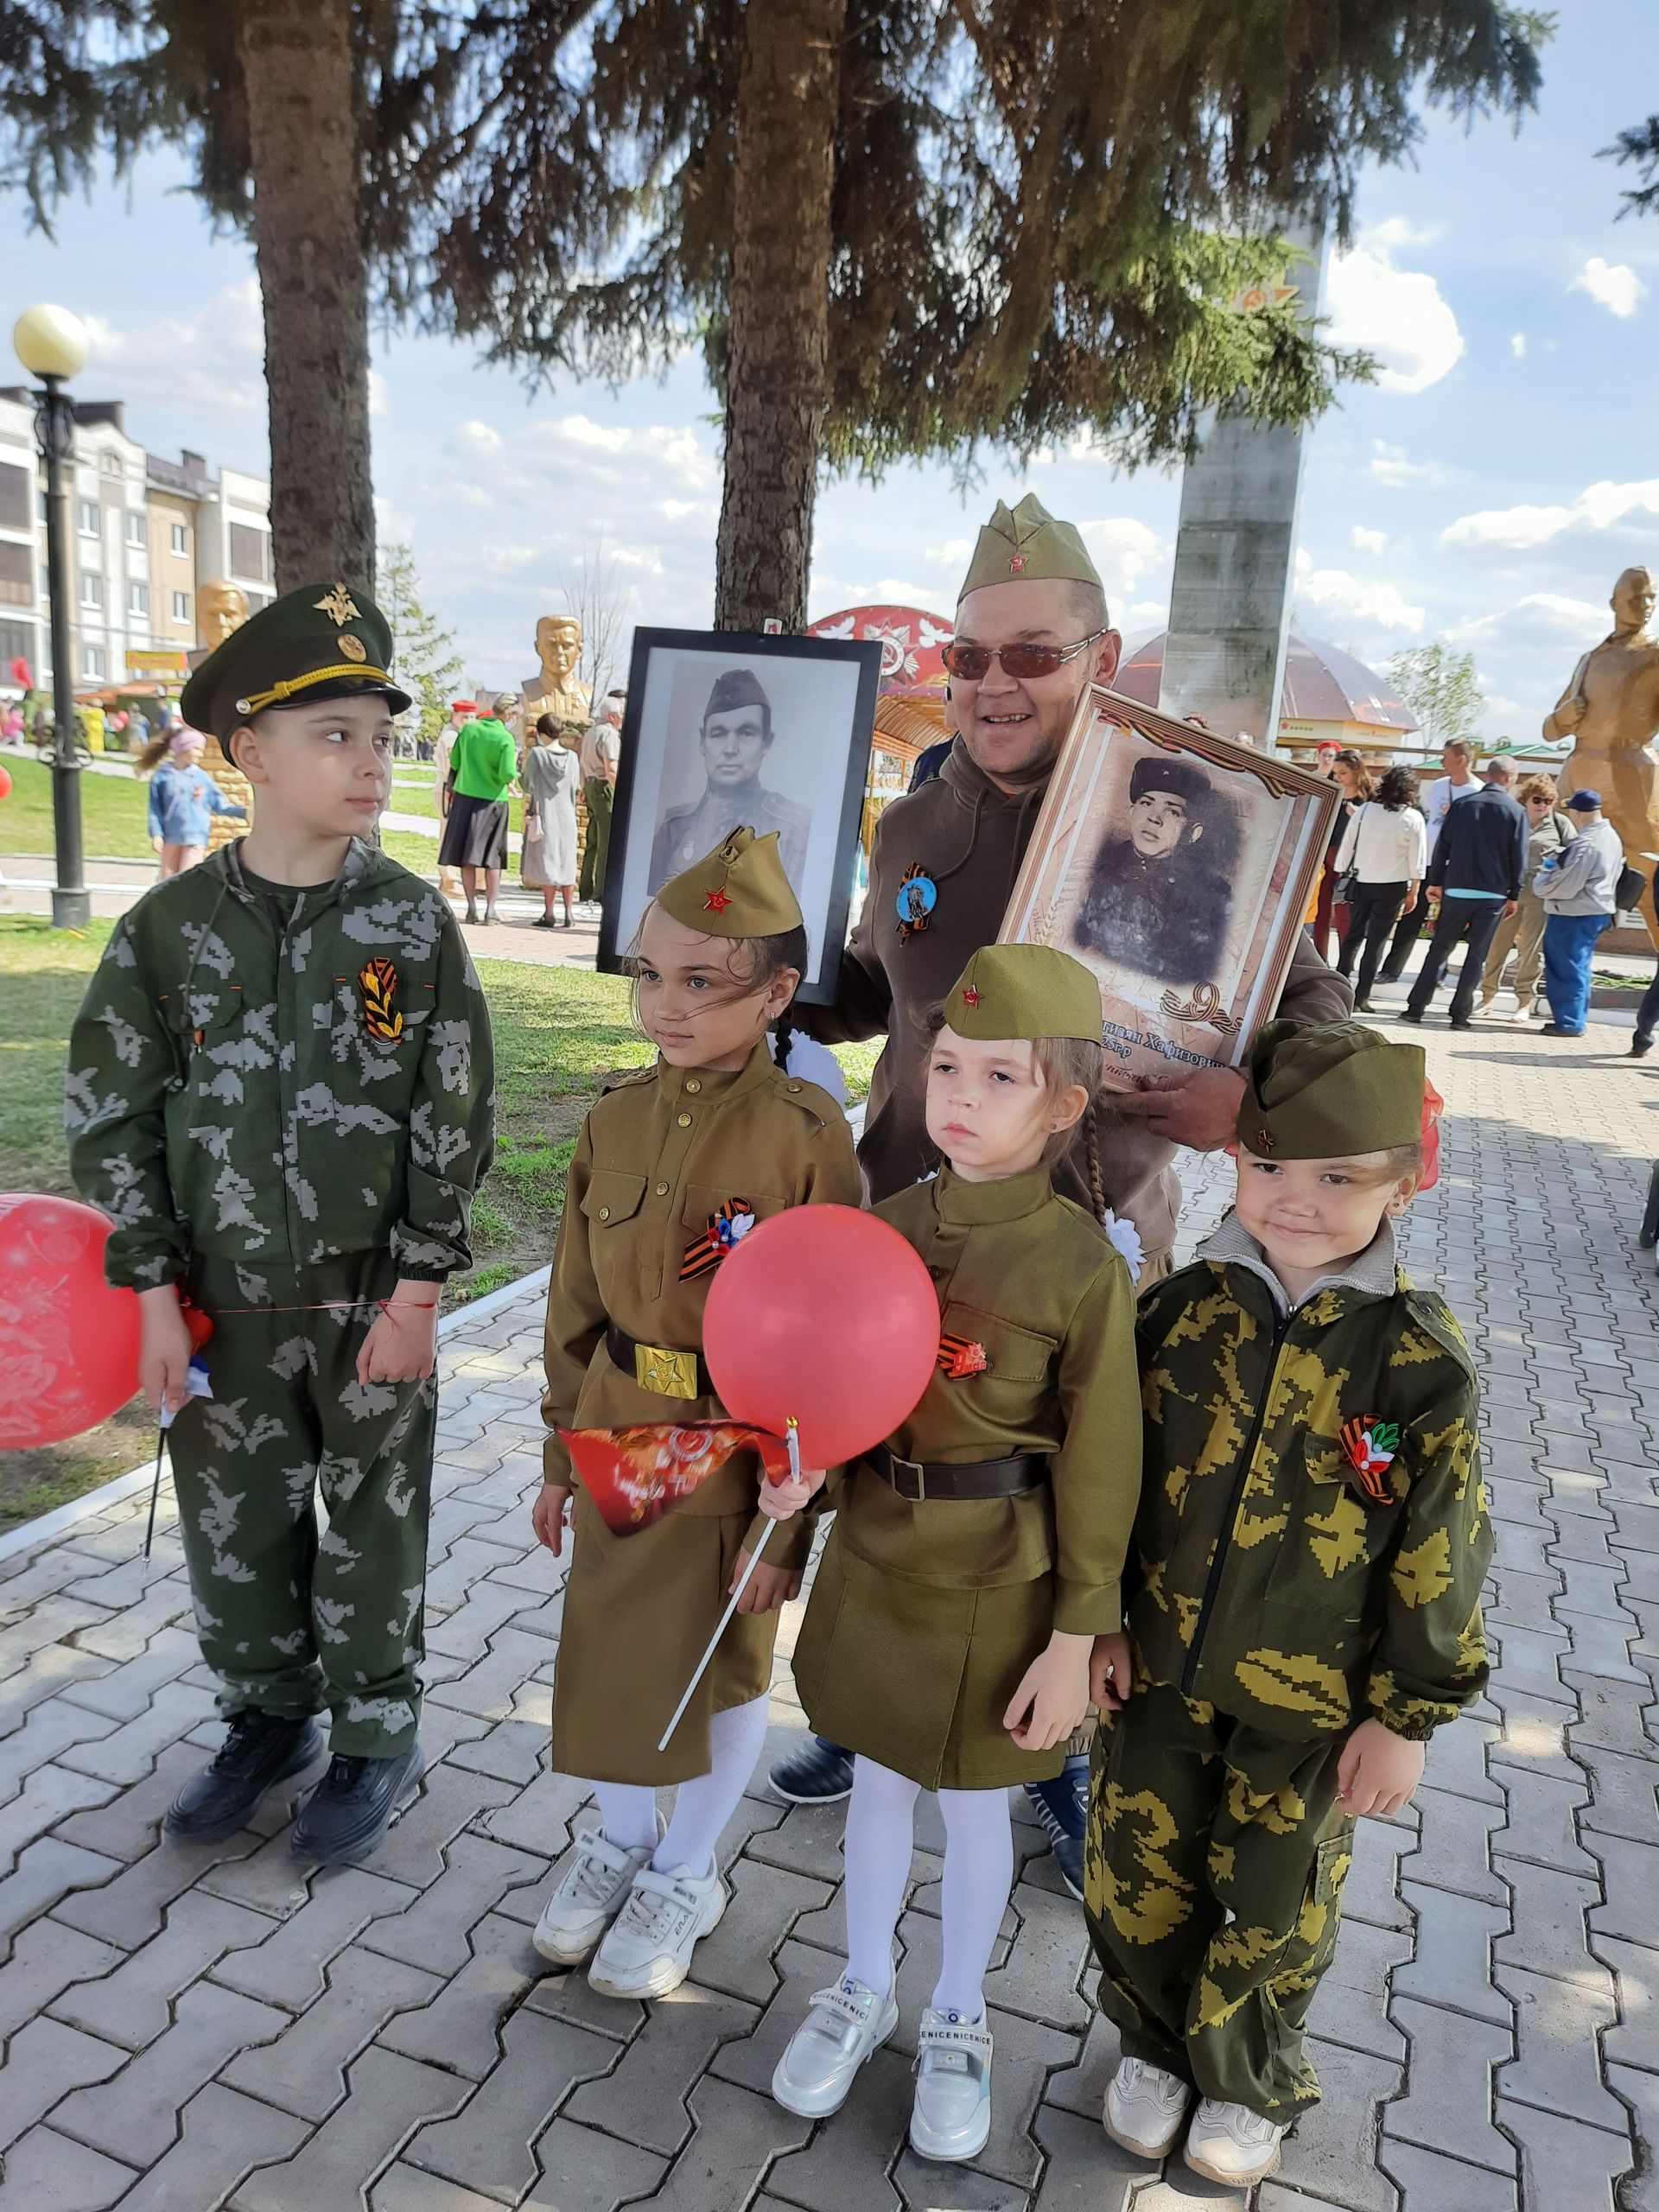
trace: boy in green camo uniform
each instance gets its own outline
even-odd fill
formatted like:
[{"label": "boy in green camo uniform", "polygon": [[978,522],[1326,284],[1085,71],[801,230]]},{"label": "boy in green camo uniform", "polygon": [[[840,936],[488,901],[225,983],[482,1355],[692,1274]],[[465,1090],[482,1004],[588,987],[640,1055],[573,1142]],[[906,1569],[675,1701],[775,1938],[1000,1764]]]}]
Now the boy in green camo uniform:
[{"label": "boy in green camo uniform", "polygon": [[1396,1263],[1391,1221],[1408,1206],[1422,1172],[1423,1055],[1351,1021],[1312,1027],[1279,1020],[1260,1033],[1236,1125],[1237,1205],[1188,1267],[1149,1291],[1139,1310],[1146,1471],[1129,1571],[1126,1635],[1097,1640],[1092,1693],[1110,1719],[1097,1754],[1085,1856],[1085,1891],[1103,2009],[1120,2029],[1124,2056],[1106,2094],[1106,2132],[1131,2152],[1161,2158],[1180,2138],[1194,2088],[1203,2099],[1185,2135],[1185,2164],[1211,2179],[1247,2188],[1274,2169],[1284,2129],[1319,2093],[1302,2044],[1305,2016],[1335,1945],[1355,1816],[1397,1813],[1421,1778],[1427,1738],[1481,1693],[1487,1675],[1478,1599],[1491,1545],[1478,1460],[1477,1380],[1461,1332],[1441,1298],[1414,1287]]},{"label": "boy in green camo uniform", "polygon": [[[469,1205],[491,1155],[493,1066],[488,1014],[455,922],[435,891],[365,842],[389,795],[392,715],[410,703],[389,675],[390,630],[365,592],[337,583],[289,594],[254,616],[202,662],[181,701],[191,726],[213,731],[257,792],[254,829],[203,864],[154,888],[118,925],[72,1031],[67,1109],[73,1175],[82,1196],[112,1217],[106,1274],[139,1294],[143,1324],[140,1379],[155,1403],[178,1413],[170,1440],[182,1538],[204,1656],[220,1678],[228,1734],[215,1760],[186,1783],[166,1821],[175,1839],[208,1841],[240,1827],[266,1789],[314,1763],[322,1746],[314,1715],[330,1710],[332,1764],[294,1826],[295,1854],[323,1861],[365,1857],[422,1774],[417,1734],[428,1513],[435,1414],[435,1330],[442,1281],[469,1263]],[[214,1324],[205,1356],[212,1396],[188,1399],[182,1294]],[[328,1516],[320,1537],[313,1501],[319,1483]]]}]

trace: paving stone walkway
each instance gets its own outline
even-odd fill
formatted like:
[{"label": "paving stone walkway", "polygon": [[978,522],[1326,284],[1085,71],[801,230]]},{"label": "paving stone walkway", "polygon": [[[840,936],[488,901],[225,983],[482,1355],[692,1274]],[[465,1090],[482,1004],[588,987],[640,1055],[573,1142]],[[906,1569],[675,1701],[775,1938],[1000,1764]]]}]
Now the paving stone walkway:
[{"label": "paving stone walkway", "polygon": [[[368,1867],[302,1878],[286,1853],[287,1804],[269,1805],[256,1832],[195,1850],[158,1841],[160,1814],[216,1731],[172,1526],[142,1562],[143,1497],[130,1495],[0,1568],[0,2211],[490,2212],[504,2205],[588,2212],[645,2201],[675,2212],[1159,2212],[1243,2200],[1118,2152],[1097,2124],[1115,2042],[1090,2006],[1081,1922],[1030,1826],[1019,1827],[1021,1873],[988,1987],[997,2043],[995,2128],[973,2169],[929,2168],[902,2150],[916,2019],[938,1966],[940,1829],[925,1825],[903,1925],[902,2027],[838,2118],[817,2127],[780,2112],[765,2093],[778,2050],[840,1955],[839,1810],[785,1809],[757,1781],[724,1843],[734,1903],[676,1999],[650,2008],[605,2000],[537,1960],[529,1935],[582,1797],[545,1765],[560,1573],[530,1541],[527,1508],[537,1481],[539,1295],[529,1292],[448,1333],[429,1614],[426,1787]],[[1409,1257],[1465,1318],[1485,1368],[1488,1467],[1498,1535],[1489,1621],[1499,1662],[1489,1701],[1437,1740],[1416,1808],[1397,1823],[1363,1823],[1338,1959],[1313,2014],[1326,2101],[1294,2135],[1258,2212],[1659,2212],[1659,1826],[1653,1713],[1659,1650],[1659,1382],[1654,1268],[1634,1244],[1659,1126],[1659,1077],[1618,1058],[1621,1033],[1556,1047],[1507,1029],[1429,1033],[1434,1076],[1452,1104],[1445,1180],[1412,1217]],[[775,1690],[773,1747],[802,1725],[785,1669]],[[1221,1183],[1203,1175],[1187,1233],[1214,1218]]]}]

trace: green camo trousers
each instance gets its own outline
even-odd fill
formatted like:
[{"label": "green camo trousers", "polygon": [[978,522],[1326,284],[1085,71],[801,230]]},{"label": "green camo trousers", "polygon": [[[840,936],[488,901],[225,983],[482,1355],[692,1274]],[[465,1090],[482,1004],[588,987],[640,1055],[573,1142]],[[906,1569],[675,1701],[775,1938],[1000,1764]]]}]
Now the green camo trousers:
[{"label": "green camo trousers", "polygon": [[1341,1738],[1287,1741],[1268,1736],[1166,1686],[1138,1686],[1123,1711],[1103,1728],[1096,1757],[1086,1846],[1085,1885],[1090,1930],[1102,1969],[1098,2001],[1120,2031],[1124,2052],[1177,2074],[1209,2097],[1241,2104],[1283,2125],[1319,2098],[1318,2079],[1303,2050],[1303,2021],[1337,1940],[1341,1887],[1351,1859],[1352,1821],[1334,1808]]},{"label": "green camo trousers", "polygon": [[612,785],[602,778],[589,778],[584,784],[588,824],[577,895],[584,901],[595,901],[603,898],[614,796]]},{"label": "green camo trousers", "polygon": [[[408,1746],[418,1726],[425,1563],[436,1401],[436,1382],[359,1386],[354,1363],[378,1300],[391,1294],[396,1270],[388,1252],[343,1256],[302,1270],[195,1256],[188,1279],[190,1295],[216,1322],[205,1356],[214,1397],[187,1406],[170,1433],[181,1527],[204,1658],[221,1678],[221,1711],[251,1707],[288,1716],[330,1710],[334,1752],[382,1757]],[[328,1517],[320,1537],[315,1497],[320,1486]],[[365,1303],[306,1312],[332,1300]]]}]

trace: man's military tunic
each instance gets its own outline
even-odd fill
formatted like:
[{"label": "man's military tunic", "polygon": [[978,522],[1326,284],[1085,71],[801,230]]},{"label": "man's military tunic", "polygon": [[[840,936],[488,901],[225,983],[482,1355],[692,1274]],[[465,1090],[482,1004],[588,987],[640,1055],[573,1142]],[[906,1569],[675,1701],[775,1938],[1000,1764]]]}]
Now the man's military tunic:
[{"label": "man's military tunic", "polygon": [[1022,1751],[1001,1723],[1023,1675],[1056,1630],[1093,1636],[1121,1624],[1120,1578],[1140,1489],[1141,1425],[1134,1393],[1134,1294],[1125,1263],[1096,1223],[1054,1192],[1046,1166],[1000,1181],[965,1182],[948,1169],[875,1209],[926,1261],[940,1300],[944,1344],[977,1346],[983,1369],[958,1377],[937,1370],[918,1408],[888,1441],[902,1459],[961,1465],[1027,1453],[1047,1456],[1046,1480],[1012,1497],[906,1500],[867,1463],[850,1469],[830,1500],[837,1510],[793,1660],[797,1682],[813,1728],[930,1789],[987,1789],[1058,1774],[1065,1750]]},{"label": "man's military tunic", "polygon": [[812,818],[809,810],[756,782],[734,791],[707,790],[696,804],[670,810],[659,823],[653,842],[647,890],[652,896],[671,878],[687,869],[727,840],[739,825],[748,825],[758,837],[777,833],[783,870],[798,897],[803,880]]},{"label": "man's military tunic", "polygon": [[1477,1380],[1459,1329],[1444,1302],[1397,1271],[1389,1224],[1347,1275],[1321,1283],[1293,1311],[1243,1227],[1230,1217],[1190,1266],[1147,1294],[1138,1321],[1147,1462],[1127,1610],[1135,1662],[1134,1694],[1100,1736],[1084,1877],[1103,2008],[1121,2030],[1124,2050],[1283,2124],[1319,2093],[1302,2047],[1305,2015],[1335,1945],[1353,1824],[1335,1802],[1338,1759],[1352,1727],[1371,1716],[1405,1738],[1423,1739],[1480,1694],[1487,1678],[1479,1594],[1492,1543],[1479,1467]]},{"label": "man's military tunic", "polygon": [[[830,1043],[887,1035],[873,1080],[860,1156],[874,1199],[882,1199],[929,1172],[936,1161],[925,1127],[925,1066],[933,1040],[928,1017],[944,1002],[974,950],[995,941],[1046,790],[1043,783],[1011,796],[984,775],[958,737],[939,774],[884,810],[874,836],[868,898],[843,958],[835,1006],[799,1007],[796,1019],[811,1035]],[[1150,1263],[1160,1262],[1173,1243],[1180,1191],[1173,1170],[1175,1147],[1116,1111],[1112,1092],[1098,1099],[1099,1147],[1106,1203],[1120,1217],[1134,1222]],[[1278,1011],[1311,1022],[1343,1019],[1351,1009],[1351,987],[1325,965],[1300,931]],[[938,887],[926,929],[903,936],[896,905],[902,880],[918,869]],[[1093,1210],[1082,1135],[1055,1168],[1055,1188],[1088,1211]]]},{"label": "man's military tunic", "polygon": [[[71,1033],[67,1116],[76,1186],[115,1220],[105,1264],[111,1282],[142,1290],[176,1281],[216,1323],[205,1357],[214,1395],[186,1405],[169,1433],[181,1529],[204,1655],[222,1679],[221,1707],[295,1715],[330,1707],[334,1751],[380,1757],[406,1745],[415,1730],[436,1381],[359,1386],[354,1362],[376,1306],[402,1277],[433,1284],[469,1264],[470,1198],[492,1156],[493,1067],[488,1014],[454,918],[436,893],[382,854],[354,842],[336,881],[305,891],[252,885],[233,845],[152,890],[118,925]],[[320,1480],[330,1524],[319,1539],[312,1493]]]},{"label": "man's military tunic", "polygon": [[[609,1090],[587,1117],[571,1166],[548,1298],[545,1478],[575,1488],[575,1545],[565,1598],[553,1712],[553,1757],[559,1770],[589,1780],[649,1784],[679,1782],[709,1771],[709,1716],[763,1695],[769,1685],[778,1614],[736,1615],[665,1753],[655,1746],[725,1605],[741,1548],[753,1548],[769,1523],[758,1511],[759,1458],[743,1451],[652,1526],[617,1537],[575,1479],[559,1428],[707,1422],[727,1417],[715,1397],[678,1398],[645,1389],[611,1356],[607,1324],[645,1346],[696,1354],[710,1274],[681,1280],[687,1253],[728,1200],[746,1200],[758,1221],[803,1203],[859,1204],[860,1185],[849,1123],[825,1091],[775,1066],[763,1041],[741,1071],[657,1066]],[[767,1547],[766,1564],[804,1567],[810,1533],[799,1517],[779,1529]]]}]

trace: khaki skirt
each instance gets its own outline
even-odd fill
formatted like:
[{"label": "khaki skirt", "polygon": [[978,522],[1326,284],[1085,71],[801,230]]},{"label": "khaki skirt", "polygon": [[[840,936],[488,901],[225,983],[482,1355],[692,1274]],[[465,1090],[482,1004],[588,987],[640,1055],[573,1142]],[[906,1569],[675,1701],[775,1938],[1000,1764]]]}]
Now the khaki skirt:
[{"label": "khaki skirt", "polygon": [[838,1523],[825,1546],[795,1653],[792,1668],[802,1703],[814,1731],[929,1789],[984,1790],[1054,1777],[1061,1771],[1067,1745],[1040,1753],[1023,1751],[1001,1723],[1029,1664],[1046,1649],[1052,1630],[1052,1576],[976,1590],[902,1580],[858,1556],[841,1541]]},{"label": "khaki skirt", "polygon": [[659,1738],[723,1610],[753,1516],[752,1509],[721,1516],[672,1510],[647,1529],[620,1537],[613,1535],[579,1483],[575,1491],[574,1541],[556,1661],[551,1752],[556,1770],[585,1780],[650,1786],[679,1783],[709,1771],[709,1721],[712,1713],[748,1703],[769,1690],[779,1613],[734,1616],[666,1751],[658,1752]]}]

